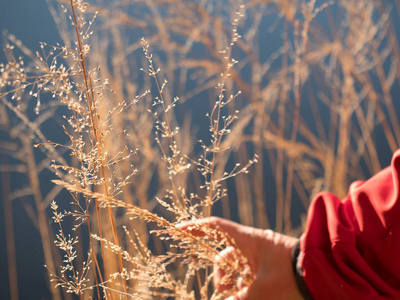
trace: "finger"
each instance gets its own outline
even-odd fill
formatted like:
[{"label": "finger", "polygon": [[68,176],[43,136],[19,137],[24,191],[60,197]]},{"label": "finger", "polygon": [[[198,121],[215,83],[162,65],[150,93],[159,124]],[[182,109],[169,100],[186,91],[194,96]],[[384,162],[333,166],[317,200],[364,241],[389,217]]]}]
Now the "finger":
[{"label": "finger", "polygon": [[[236,259],[237,255],[236,251],[234,247],[230,246],[221,251],[215,258],[214,269],[214,274],[213,278],[214,284],[215,289],[220,293],[232,289],[235,283],[234,280],[236,275],[231,272],[228,275],[226,272],[227,267],[226,262],[228,261],[232,261]],[[232,268],[228,268],[229,271]]]},{"label": "finger", "polygon": [[271,293],[274,289],[275,288],[270,286],[268,281],[256,280],[249,286],[247,286],[239,290],[236,294],[229,297],[225,300],[248,300],[271,299],[278,299],[271,294]]},{"label": "finger", "polygon": [[205,235],[204,230],[208,228],[219,230],[224,233],[225,234],[220,235],[216,235],[215,237],[218,241],[226,237],[223,235],[226,234],[235,241],[237,247],[243,252],[252,246],[251,242],[252,243],[257,235],[255,231],[259,230],[257,229],[239,224],[228,220],[216,217],[210,217],[208,218],[200,219],[192,221],[184,222],[177,225],[177,227],[183,230],[188,230],[194,235],[201,237]]},{"label": "finger", "polygon": [[[206,228],[217,229],[221,229],[222,231],[226,231],[227,227],[232,227],[239,224],[220,218],[216,217],[207,217],[209,218],[204,218],[180,223],[175,226],[183,230],[187,230],[191,232],[192,234],[197,236],[202,237],[205,235],[205,230]],[[217,236],[214,238],[220,239],[223,237],[221,236]],[[228,223],[232,223],[233,224],[228,224]]]}]

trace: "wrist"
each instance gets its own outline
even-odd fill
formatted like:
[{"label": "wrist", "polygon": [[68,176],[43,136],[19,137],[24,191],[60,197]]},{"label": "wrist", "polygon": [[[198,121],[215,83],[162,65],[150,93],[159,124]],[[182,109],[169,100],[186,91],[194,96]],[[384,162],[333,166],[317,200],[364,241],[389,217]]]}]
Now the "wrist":
[{"label": "wrist", "polygon": [[300,245],[300,241],[298,241],[294,246],[292,250],[292,267],[296,284],[299,291],[302,296],[305,300],[312,300],[314,299],[309,291],[304,279],[303,273],[303,269],[301,265],[301,260],[303,253],[301,252]]}]

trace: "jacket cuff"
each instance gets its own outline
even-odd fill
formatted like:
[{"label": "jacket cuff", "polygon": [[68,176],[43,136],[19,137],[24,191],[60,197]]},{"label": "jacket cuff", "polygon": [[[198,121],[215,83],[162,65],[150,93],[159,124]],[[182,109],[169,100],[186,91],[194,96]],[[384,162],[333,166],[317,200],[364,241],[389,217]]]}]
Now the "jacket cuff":
[{"label": "jacket cuff", "polygon": [[301,241],[297,242],[292,251],[292,265],[296,284],[301,294],[305,300],[312,300],[314,299],[311,294],[304,280],[302,267],[300,263],[303,254],[300,249],[300,242]]}]

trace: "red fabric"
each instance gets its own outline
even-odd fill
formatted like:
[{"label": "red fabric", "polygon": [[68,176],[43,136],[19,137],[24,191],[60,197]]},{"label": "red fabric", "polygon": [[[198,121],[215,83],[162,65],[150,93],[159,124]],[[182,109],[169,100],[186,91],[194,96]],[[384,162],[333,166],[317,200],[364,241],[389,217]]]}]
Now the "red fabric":
[{"label": "red fabric", "polygon": [[303,254],[301,261],[305,282],[311,293],[316,300],[323,299],[400,299],[400,202],[399,198],[400,162],[400,149],[393,156],[391,166],[383,170],[366,182],[356,181],[350,187],[348,195],[341,201],[335,196],[326,192],[321,193],[315,197],[309,209],[307,227],[301,238],[301,249]]}]

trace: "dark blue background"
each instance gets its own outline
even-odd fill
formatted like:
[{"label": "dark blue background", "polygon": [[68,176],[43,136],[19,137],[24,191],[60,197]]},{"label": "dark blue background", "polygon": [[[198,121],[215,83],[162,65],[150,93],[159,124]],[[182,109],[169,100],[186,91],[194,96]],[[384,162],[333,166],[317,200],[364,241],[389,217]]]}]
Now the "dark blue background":
[{"label": "dark blue background", "polygon": [[[13,212],[16,252],[19,293],[19,299],[49,299],[50,297],[47,286],[48,284],[45,278],[46,271],[44,267],[43,251],[40,240],[40,236],[38,232],[22,207],[22,201],[32,201],[32,199],[21,198],[13,201]],[[39,50],[39,41],[45,41],[51,44],[55,44],[59,39],[56,27],[47,7],[46,1],[42,0],[0,0],[0,31],[9,33],[14,35],[21,40],[29,48],[33,50]],[[9,288],[5,237],[3,204],[1,200],[0,211],[0,299],[9,299]],[[4,62],[5,58],[2,50],[0,53],[0,62]],[[0,47],[4,47],[3,41]],[[18,184],[15,181],[11,184]]]}]

